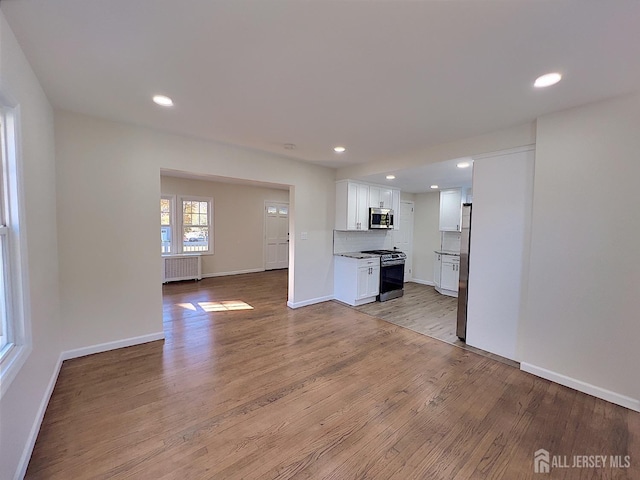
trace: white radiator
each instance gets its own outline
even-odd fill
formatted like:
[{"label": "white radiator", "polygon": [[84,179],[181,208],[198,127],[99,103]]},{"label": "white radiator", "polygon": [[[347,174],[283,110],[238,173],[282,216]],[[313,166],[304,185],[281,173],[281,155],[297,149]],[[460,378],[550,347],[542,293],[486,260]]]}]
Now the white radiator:
[{"label": "white radiator", "polygon": [[191,280],[201,280],[201,257],[198,255],[171,255],[171,256],[162,256],[163,266],[163,271],[162,282],[164,283],[172,281]]}]

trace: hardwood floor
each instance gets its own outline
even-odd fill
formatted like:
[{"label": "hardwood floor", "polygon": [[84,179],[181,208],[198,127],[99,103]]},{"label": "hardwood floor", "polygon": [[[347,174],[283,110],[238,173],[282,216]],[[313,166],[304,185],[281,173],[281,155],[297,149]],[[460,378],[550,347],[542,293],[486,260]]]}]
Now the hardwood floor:
[{"label": "hardwood floor", "polygon": [[[503,364],[419,334],[331,301],[295,310],[286,308],[286,271],[278,271],[168,285],[163,288],[166,340],[65,361],[44,419],[26,477],[30,479],[378,479],[429,479],[640,478],[640,414],[532,376]],[[559,455],[631,455],[632,463],[629,469],[553,469],[549,475],[533,474],[533,455],[540,447]]]},{"label": "hardwood floor", "polygon": [[408,282],[403,285],[405,291],[403,297],[381,302],[375,302],[356,307],[359,311],[437,339],[459,347],[519,368],[519,363],[468,345],[459,339],[456,334],[457,307],[458,299],[440,294],[433,287],[412,282]]}]

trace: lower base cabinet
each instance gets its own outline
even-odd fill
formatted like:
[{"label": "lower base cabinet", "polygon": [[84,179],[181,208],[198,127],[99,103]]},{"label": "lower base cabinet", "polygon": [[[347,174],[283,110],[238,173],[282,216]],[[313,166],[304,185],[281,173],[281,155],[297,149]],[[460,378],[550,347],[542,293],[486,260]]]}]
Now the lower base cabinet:
[{"label": "lower base cabinet", "polygon": [[434,283],[436,291],[442,294],[454,297],[458,297],[459,275],[459,268],[460,258],[456,255],[450,255],[435,253],[434,270]]},{"label": "lower base cabinet", "polygon": [[334,256],[334,295],[335,299],[353,306],[357,306],[375,301],[376,297],[379,293],[380,277],[380,263],[379,258],[358,259],[340,256]]}]

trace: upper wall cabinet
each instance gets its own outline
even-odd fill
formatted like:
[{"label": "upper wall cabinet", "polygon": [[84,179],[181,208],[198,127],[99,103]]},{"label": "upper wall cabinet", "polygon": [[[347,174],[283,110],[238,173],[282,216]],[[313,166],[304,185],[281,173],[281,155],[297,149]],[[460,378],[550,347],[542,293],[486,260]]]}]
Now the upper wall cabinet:
[{"label": "upper wall cabinet", "polygon": [[373,208],[386,208],[393,209],[393,190],[389,188],[380,187],[371,185],[369,188],[369,206]]},{"label": "upper wall cabinet", "polygon": [[341,180],[336,183],[336,203],[335,230],[368,230],[369,208],[387,208],[394,209],[396,230],[399,226],[400,190],[348,180]]},{"label": "upper wall cabinet", "polygon": [[440,212],[439,231],[461,231],[461,218],[462,196],[461,189],[452,189],[448,190],[444,190],[440,192]]},{"label": "upper wall cabinet", "polygon": [[336,182],[336,205],[335,230],[368,230],[369,200],[369,185],[354,182],[347,180]]}]

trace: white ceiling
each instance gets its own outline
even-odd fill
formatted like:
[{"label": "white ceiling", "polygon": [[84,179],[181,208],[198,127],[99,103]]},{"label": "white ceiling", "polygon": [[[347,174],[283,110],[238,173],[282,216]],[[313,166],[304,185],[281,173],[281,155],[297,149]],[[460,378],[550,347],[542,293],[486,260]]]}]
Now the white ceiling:
[{"label": "white ceiling", "polygon": [[[388,172],[359,177],[355,179],[371,183],[382,185],[387,185],[393,188],[398,188],[404,192],[413,193],[420,193],[432,191],[438,191],[444,189],[456,187],[472,187],[473,161],[471,158],[460,158],[441,162],[428,164],[416,167],[399,170],[391,170]],[[467,162],[472,165],[468,168],[458,168],[457,164],[462,162]],[[397,178],[390,180],[386,179],[387,174],[393,174]],[[429,187],[436,184],[439,188],[434,190]]]},{"label": "white ceiling", "polygon": [[[636,0],[585,1],[428,1],[220,0],[2,0],[1,7],[52,103],[57,107],[182,134],[250,147],[334,167],[386,160],[393,166],[393,159],[438,144],[532,121],[539,115],[638,89],[640,82],[640,2]],[[563,72],[563,82],[546,90],[534,90],[531,85],[536,76],[551,71]],[[152,94],[163,93],[173,98],[176,106],[167,110],[150,103]],[[335,154],[331,148],[339,143],[348,147],[346,154]],[[283,143],[296,143],[296,150],[284,150]]]}]

